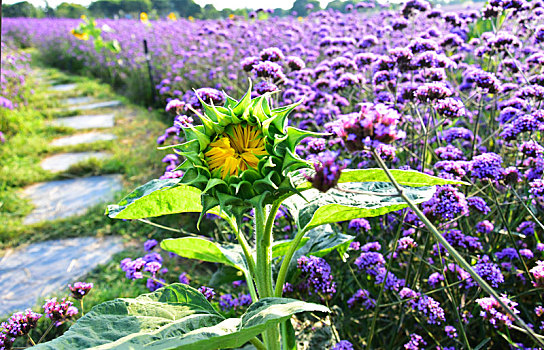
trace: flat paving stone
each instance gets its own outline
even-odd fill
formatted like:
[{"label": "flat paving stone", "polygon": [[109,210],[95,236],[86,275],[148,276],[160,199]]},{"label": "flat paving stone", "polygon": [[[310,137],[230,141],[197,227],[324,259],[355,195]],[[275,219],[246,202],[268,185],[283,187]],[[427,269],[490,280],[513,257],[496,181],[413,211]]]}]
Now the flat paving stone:
[{"label": "flat paving stone", "polygon": [[113,107],[117,106],[121,104],[121,102],[117,100],[113,100],[111,101],[107,101],[92,103],[92,104],[73,106],[68,108],[68,110],[72,111],[79,110],[88,110],[102,108],[106,108]]},{"label": "flat paving stone", "polygon": [[69,98],[62,100],[61,103],[67,105],[78,105],[87,103],[95,101],[94,97],[84,96],[83,97],[79,97]]},{"label": "flat paving stone", "polygon": [[51,125],[68,127],[76,129],[83,129],[106,128],[110,128],[114,126],[114,121],[115,117],[114,114],[106,114],[102,115],[83,115],[71,117],[67,117],[55,119],[50,122]]},{"label": "flat paving stone", "polygon": [[50,144],[51,146],[55,146],[59,147],[64,146],[71,146],[81,144],[87,144],[96,142],[101,141],[108,141],[116,139],[116,135],[110,133],[92,132],[88,132],[90,133],[78,134],[64,137],[53,140]]},{"label": "flat paving stone", "polygon": [[104,202],[113,200],[114,193],[122,189],[122,175],[114,174],[116,175],[108,175],[74,179],[54,181],[34,184],[23,189],[23,197],[30,199],[36,208],[23,220],[23,224],[31,224],[48,220],[60,219],[83,214],[91,207]]},{"label": "flat paving stone", "polygon": [[53,172],[59,172],[64,171],[68,169],[73,165],[93,158],[100,159],[104,159],[112,156],[111,154],[103,152],[76,152],[72,153],[63,153],[54,155],[46,158],[42,160],[40,164],[43,169]]},{"label": "flat paving stone", "polygon": [[37,243],[20,248],[8,250],[0,260],[0,316],[5,316],[10,313],[33,307],[40,299],[62,290],[69,294],[67,284],[75,282],[100,264],[108,262],[113,255],[123,250],[124,246],[120,237],[107,237],[103,238],[91,237],[83,237],[71,239],[54,240]]},{"label": "flat paving stone", "polygon": [[55,85],[50,87],[49,90],[61,92],[73,90],[77,87],[77,84],[63,84],[59,85]]}]

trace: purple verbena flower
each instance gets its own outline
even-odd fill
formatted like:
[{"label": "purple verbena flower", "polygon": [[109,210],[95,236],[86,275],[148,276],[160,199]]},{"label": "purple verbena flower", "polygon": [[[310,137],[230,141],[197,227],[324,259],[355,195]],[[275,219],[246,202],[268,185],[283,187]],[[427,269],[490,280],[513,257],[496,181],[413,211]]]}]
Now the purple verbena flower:
[{"label": "purple verbena flower", "polygon": [[68,286],[72,294],[72,297],[76,299],[81,299],[88,294],[93,287],[93,283],[79,282],[75,282],[73,286],[71,285]]}]

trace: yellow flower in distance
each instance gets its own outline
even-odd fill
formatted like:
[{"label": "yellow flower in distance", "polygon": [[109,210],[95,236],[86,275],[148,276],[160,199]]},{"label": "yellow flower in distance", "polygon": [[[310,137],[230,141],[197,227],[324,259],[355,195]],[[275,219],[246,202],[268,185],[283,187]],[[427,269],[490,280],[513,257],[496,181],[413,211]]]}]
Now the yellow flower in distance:
[{"label": "yellow flower in distance", "polygon": [[230,14],[229,17],[229,19],[234,19],[235,17],[235,15],[234,14]]},{"label": "yellow flower in distance", "polygon": [[143,12],[141,12],[140,15],[140,21],[145,24],[147,24],[149,21],[147,13]]},{"label": "yellow flower in distance", "polygon": [[231,135],[226,132],[209,145],[210,150],[205,153],[208,161],[208,166],[212,172],[220,171],[222,179],[224,179],[229,176],[238,174],[250,168],[257,168],[260,157],[268,154],[265,149],[264,142],[264,137],[260,131],[254,126],[238,124],[234,126],[233,125]]},{"label": "yellow flower in distance", "polygon": [[168,14],[167,19],[172,21],[176,21],[177,19],[176,15],[174,15],[176,14],[172,12]]},{"label": "yellow flower in distance", "polygon": [[75,37],[80,40],[85,40],[83,41],[89,40],[89,37],[88,33],[82,32],[84,33],[80,33],[73,29],[71,30],[71,34]]},{"label": "yellow flower in distance", "polygon": [[82,20],[86,20],[87,18],[87,16],[85,15],[81,15],[80,18]]},{"label": "yellow flower in distance", "polygon": [[193,21],[195,20],[193,16],[189,16],[188,18],[191,22],[195,22]]}]

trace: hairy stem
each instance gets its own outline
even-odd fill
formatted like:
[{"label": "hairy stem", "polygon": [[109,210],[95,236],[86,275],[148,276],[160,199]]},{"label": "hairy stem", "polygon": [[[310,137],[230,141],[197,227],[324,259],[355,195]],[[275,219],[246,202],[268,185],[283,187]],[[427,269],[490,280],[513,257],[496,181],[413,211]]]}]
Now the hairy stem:
[{"label": "hairy stem", "polygon": [[[272,252],[271,247],[272,241],[271,226],[269,231],[266,229],[268,225],[265,226],[265,209],[261,206],[255,206],[255,229],[257,260],[256,263],[256,274],[257,286],[260,298],[273,297],[272,276]],[[276,325],[268,328],[264,333],[264,344],[268,350],[280,350],[280,335],[278,326]]]}]

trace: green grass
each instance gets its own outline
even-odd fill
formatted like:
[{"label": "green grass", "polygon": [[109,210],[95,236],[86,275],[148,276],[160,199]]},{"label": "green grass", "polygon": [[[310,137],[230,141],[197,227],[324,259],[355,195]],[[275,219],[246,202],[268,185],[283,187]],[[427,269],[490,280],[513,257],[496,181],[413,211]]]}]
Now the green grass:
[{"label": "green grass", "polygon": [[[91,210],[81,217],[67,219],[27,226],[22,225],[22,220],[32,209],[31,204],[20,196],[20,192],[23,187],[38,182],[115,173],[123,174],[124,184],[127,191],[153,178],[158,177],[163,170],[162,159],[164,152],[156,149],[156,138],[170,123],[167,117],[156,111],[152,112],[132,104],[122,97],[115,95],[109,86],[88,78],[71,76],[54,69],[37,69],[41,74],[42,78],[29,82],[36,93],[28,95],[28,104],[16,110],[10,111],[2,110],[0,117],[1,130],[6,130],[6,143],[0,147],[0,222],[6,223],[0,226],[0,248],[47,239],[73,236],[103,234],[124,234],[134,230],[131,223],[113,223],[103,215],[104,205]],[[117,135],[117,140],[64,147],[57,147],[48,145],[55,138],[89,131],[81,131],[47,125],[47,121],[55,118],[78,114],[75,112],[68,112],[60,108],[62,99],[78,96],[92,96],[98,100],[122,100],[123,106],[111,109],[95,110],[87,113],[94,114],[111,111],[116,114],[116,124],[114,128],[101,130]],[[48,156],[63,152],[80,152],[82,151],[103,151],[111,154],[111,158],[100,160],[93,159],[75,165],[66,171],[54,174],[40,168],[40,161]],[[78,83],[77,89],[69,92],[49,92],[43,82],[53,81],[57,83]]]}]

